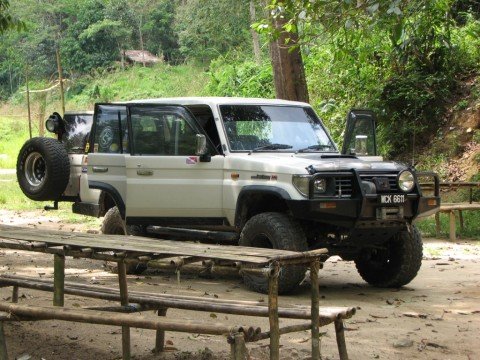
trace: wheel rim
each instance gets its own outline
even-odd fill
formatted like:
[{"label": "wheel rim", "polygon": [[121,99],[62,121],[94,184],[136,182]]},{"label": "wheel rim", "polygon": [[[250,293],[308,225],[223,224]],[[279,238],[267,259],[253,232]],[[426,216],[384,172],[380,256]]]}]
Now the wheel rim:
[{"label": "wheel rim", "polygon": [[32,152],[34,153],[29,154],[25,161],[24,172],[25,177],[27,181],[31,186],[38,187],[42,185],[45,181],[47,172],[45,160],[41,154],[37,152]]}]

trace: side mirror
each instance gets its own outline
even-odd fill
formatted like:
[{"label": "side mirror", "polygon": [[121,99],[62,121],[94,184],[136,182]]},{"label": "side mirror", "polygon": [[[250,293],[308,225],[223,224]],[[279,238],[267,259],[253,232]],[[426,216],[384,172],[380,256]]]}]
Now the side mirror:
[{"label": "side mirror", "polygon": [[363,110],[353,109],[348,113],[344,138],[342,150],[342,154],[350,155],[353,154],[360,156],[377,156],[376,141],[376,135],[375,131],[376,125],[375,116],[373,112],[368,110]]},{"label": "side mirror", "polygon": [[207,152],[207,143],[205,135],[201,134],[197,134],[196,137],[196,155],[201,156],[206,154]]},{"label": "side mirror", "polygon": [[197,134],[196,137],[196,155],[200,157],[200,162],[211,162],[211,157],[209,153],[208,155],[207,141],[206,136],[202,134]]}]

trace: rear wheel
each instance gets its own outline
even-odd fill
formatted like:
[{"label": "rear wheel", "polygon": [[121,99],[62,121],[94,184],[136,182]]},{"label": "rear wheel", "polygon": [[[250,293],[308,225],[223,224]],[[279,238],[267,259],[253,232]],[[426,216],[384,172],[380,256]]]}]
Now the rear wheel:
[{"label": "rear wheel", "polygon": [[[103,234],[116,235],[125,235],[125,229],[124,222],[117,207],[116,206],[109,209],[105,215],[102,225],[101,229]],[[127,274],[132,274],[138,275],[142,273],[147,269],[147,265],[142,263],[138,263],[136,264],[126,264]],[[142,236],[146,234],[141,227],[135,226],[126,226],[127,235]]]},{"label": "rear wheel", "polygon": [[356,266],[359,273],[364,280],[370,284],[379,287],[388,287],[397,288],[407,284],[415,278],[420,268],[423,255],[423,246],[421,236],[418,230],[415,226],[411,226],[410,231],[406,230],[399,232],[388,241],[383,249],[372,249],[364,250],[355,261]]},{"label": "rear wheel", "polygon": [[[279,249],[297,251],[304,251],[308,250],[306,237],[299,223],[287,215],[282,213],[269,212],[257,215],[248,220],[243,229],[240,236],[239,245],[244,246]],[[304,278],[306,269],[304,266],[288,266],[281,269],[278,280],[279,292],[281,294],[289,293],[295,290]],[[248,274],[244,274],[243,278],[246,285],[253,290],[264,293],[268,293],[268,279],[264,277]]]}]

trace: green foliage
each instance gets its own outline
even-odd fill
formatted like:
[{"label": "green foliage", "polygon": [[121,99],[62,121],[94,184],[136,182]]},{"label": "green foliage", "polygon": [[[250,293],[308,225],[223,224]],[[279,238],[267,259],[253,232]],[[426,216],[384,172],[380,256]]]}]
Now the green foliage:
[{"label": "green foliage", "polygon": [[209,94],[217,96],[258,97],[269,98],[274,98],[273,79],[271,65],[266,63],[259,65],[252,61],[237,62],[235,61],[228,61],[223,58],[219,58],[211,62],[210,69],[210,81],[206,89]]},{"label": "green foliage", "polygon": [[191,0],[183,2],[177,9],[175,30],[177,31],[178,35],[181,54],[188,59],[192,59],[203,63],[207,63],[211,60],[226,53],[230,50],[235,48],[250,49],[249,18],[249,2],[246,0],[224,0],[219,2],[218,0]]},{"label": "green foliage", "polygon": [[10,4],[8,0],[0,0],[0,34],[10,29],[16,28],[19,32],[24,29],[24,23],[12,16],[9,10]]},{"label": "green foliage", "polygon": [[[187,65],[172,66],[165,64],[159,64],[153,67],[132,66],[124,71],[119,69],[113,72],[103,71],[94,76],[79,79],[74,87],[70,87],[66,94],[67,102],[67,108],[86,108],[91,109],[95,102],[115,101],[147,98],[189,96],[198,96],[204,94],[204,87],[208,80],[208,74],[195,66]],[[81,91],[75,90],[81,88]]]}]

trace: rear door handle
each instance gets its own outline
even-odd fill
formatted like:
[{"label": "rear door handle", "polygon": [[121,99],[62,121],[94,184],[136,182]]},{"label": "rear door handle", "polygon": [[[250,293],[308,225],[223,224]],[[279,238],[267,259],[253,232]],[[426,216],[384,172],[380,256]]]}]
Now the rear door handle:
[{"label": "rear door handle", "polygon": [[153,171],[151,170],[139,169],[138,171],[137,169],[137,174],[141,176],[151,176],[153,175]]},{"label": "rear door handle", "polygon": [[108,172],[108,167],[105,167],[93,166],[92,169],[93,172],[99,173],[103,173]]}]

